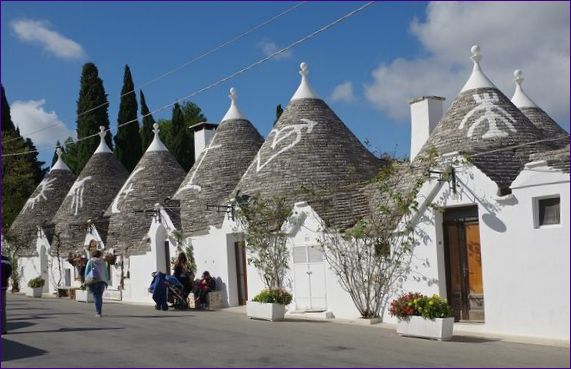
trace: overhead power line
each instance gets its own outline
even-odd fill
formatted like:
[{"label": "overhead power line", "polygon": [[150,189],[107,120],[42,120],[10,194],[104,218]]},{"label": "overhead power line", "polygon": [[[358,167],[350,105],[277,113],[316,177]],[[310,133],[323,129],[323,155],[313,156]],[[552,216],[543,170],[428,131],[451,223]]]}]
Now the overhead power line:
[{"label": "overhead power line", "polygon": [[[337,25],[374,4],[374,0],[363,5],[313,32],[303,37],[283,48],[221,79],[208,85],[185,96],[179,98],[170,103],[152,111],[136,119],[122,123],[117,127],[121,127],[135,122],[146,117],[171,107],[181,101],[197,95],[213,88],[246,72],[262,64],[276,56],[286,52],[304,42],[311,39]],[[95,137],[99,137],[99,133],[95,133],[77,140],[76,143]],[[3,157],[8,156],[25,155],[36,151],[38,150],[26,152],[2,155]],[[106,131],[110,131],[110,129],[106,129]]]},{"label": "overhead power line", "polygon": [[[140,85],[140,88],[150,85],[162,79],[183,69],[217,51],[238,41],[246,36],[267,25],[296,9],[306,3],[308,1],[303,1],[298,3],[267,20],[230,39],[207,51],[180,65]],[[82,116],[98,109],[109,105],[109,102],[105,102],[78,114],[77,117]],[[48,126],[47,126],[23,135],[21,136],[29,137],[35,134],[56,126],[59,124],[53,124]],[[134,89],[121,94],[119,98],[129,95],[137,91]],[[18,138],[12,138],[2,142],[5,143],[16,140]]]}]

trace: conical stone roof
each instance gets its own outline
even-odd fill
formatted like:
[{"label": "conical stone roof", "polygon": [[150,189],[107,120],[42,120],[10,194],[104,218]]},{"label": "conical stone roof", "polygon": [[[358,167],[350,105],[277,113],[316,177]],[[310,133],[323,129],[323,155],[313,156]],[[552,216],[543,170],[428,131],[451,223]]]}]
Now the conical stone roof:
[{"label": "conical stone roof", "polygon": [[344,191],[358,183],[371,179],[377,172],[381,162],[367,150],[323,100],[317,97],[307,80],[307,66],[302,62],[301,69],[302,81],[297,91],[268,136],[236,188],[241,193],[251,195],[256,193],[262,196],[277,196],[284,197],[292,203],[310,200],[315,196],[323,196],[340,191]]},{"label": "conical stone roof", "polygon": [[56,237],[59,237],[61,244],[60,254],[81,250],[84,242],[87,228],[87,221],[91,220],[100,233],[104,235],[107,229],[107,221],[103,218],[103,214],[128,176],[127,171],[105,143],[105,128],[100,126],[100,144],[72,186],[58,210],[54,218]]},{"label": "conical stone roof", "polygon": [[432,133],[423,147],[421,153],[431,148],[435,148],[439,154],[443,154],[457,151],[462,153],[473,154],[474,164],[478,167],[501,187],[507,187],[522,169],[530,154],[540,151],[553,149],[548,145],[541,143],[520,147],[515,150],[500,151],[504,148],[544,140],[544,134],[498,89],[484,75],[479,66],[480,56],[478,46],[473,46],[472,51],[472,58],[474,62],[474,69],[470,78]]},{"label": "conical stone roof", "polygon": [[528,96],[522,88],[522,84],[524,80],[522,71],[517,69],[514,73],[514,79],[516,86],[514,94],[511,100],[514,105],[519,108],[526,117],[541,131],[545,138],[550,139],[557,139],[555,141],[550,142],[552,147],[559,148],[566,147],[569,143],[569,134],[532,100]]},{"label": "conical stone roof", "polygon": [[22,242],[22,247],[20,250],[20,256],[37,256],[37,252],[35,242],[38,226],[42,227],[47,237],[51,241],[54,231],[54,226],[51,220],[54,216],[75,180],[75,176],[63,161],[61,157],[62,152],[59,146],[56,151],[58,156],[58,160],[46,175],[26,202],[10,228],[12,235]]},{"label": "conical stone roof", "polygon": [[224,213],[206,209],[207,205],[223,205],[246,170],[263,143],[263,139],[254,126],[245,117],[240,111],[236,103],[236,93],[233,87],[230,91],[231,106],[218,127],[208,147],[201,154],[175,194],[174,199],[180,201],[180,213],[182,229],[185,234],[208,230],[209,226],[221,227],[224,218]]},{"label": "conical stone roof", "polygon": [[153,141],[146,151],[133,171],[113,199],[106,212],[106,216],[109,216],[109,226],[106,245],[111,248],[123,250],[127,255],[142,254],[150,250],[150,246],[147,242],[143,242],[143,238],[147,235],[154,213],[155,204],[163,204],[166,198],[171,196],[177,189],[184,178],[186,173],[160,140],[158,136],[159,131],[157,123],[154,127],[155,136]]}]

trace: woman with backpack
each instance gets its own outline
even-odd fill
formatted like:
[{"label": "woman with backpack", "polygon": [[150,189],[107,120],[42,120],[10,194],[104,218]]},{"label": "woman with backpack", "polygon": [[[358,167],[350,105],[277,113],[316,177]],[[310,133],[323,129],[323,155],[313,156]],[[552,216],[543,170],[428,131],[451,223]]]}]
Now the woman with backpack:
[{"label": "woman with backpack", "polygon": [[103,300],[103,293],[107,285],[109,278],[106,262],[102,259],[103,253],[99,250],[93,250],[91,253],[91,257],[86,266],[85,271],[85,283],[93,294],[96,311],[96,317],[101,317]]}]

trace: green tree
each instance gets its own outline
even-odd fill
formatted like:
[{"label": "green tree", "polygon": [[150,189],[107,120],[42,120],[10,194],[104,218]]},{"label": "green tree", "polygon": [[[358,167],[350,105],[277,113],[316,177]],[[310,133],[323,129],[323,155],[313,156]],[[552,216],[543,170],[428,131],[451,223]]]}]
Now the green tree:
[{"label": "green tree", "polygon": [[54,149],[54,152],[51,163],[51,167],[53,167],[57,161],[58,160],[58,156],[56,151],[58,146],[59,147],[62,149],[62,156],[64,151],[64,150],[61,145],[60,141],[58,140],[56,144],[56,149]]},{"label": "green tree", "polygon": [[167,137],[167,146],[172,155],[176,158],[180,165],[187,171],[189,170],[194,162],[194,151],[193,138],[188,134],[189,130],[185,125],[183,113],[180,105],[176,103],[173,108],[170,131]]},{"label": "green tree", "polygon": [[273,125],[275,125],[281,116],[283,112],[283,109],[281,104],[278,104],[276,108],[276,117],[274,122]]},{"label": "green tree", "polygon": [[117,133],[114,138],[115,146],[115,152],[117,157],[129,172],[133,170],[140,159],[142,155],[141,137],[139,131],[139,126],[137,118],[137,111],[138,107],[135,93],[130,91],[134,91],[134,85],[129,66],[126,64],[124,72],[123,87],[121,91],[121,98],[117,122],[118,126]]},{"label": "green tree", "polygon": [[[99,126],[103,126],[108,129],[110,125],[108,114],[108,101],[102,81],[99,77],[97,67],[92,63],[86,63],[83,67],[81,76],[79,97],[77,103],[77,137],[79,139],[99,133]],[[99,138],[96,136],[92,138],[77,142],[77,165],[75,169],[77,174],[81,171],[99,144]],[[112,149],[113,147],[110,135],[106,135],[106,144]]]},{"label": "green tree", "polygon": [[43,176],[43,171],[41,167],[43,163],[37,160],[37,153],[33,153],[22,155],[11,155],[31,151],[36,149],[31,139],[24,139],[20,134],[19,130],[14,124],[11,119],[10,108],[3,87],[2,88],[2,174],[2,196],[4,200],[2,203],[2,229],[5,234],[27,200],[41,180]]},{"label": "green tree", "polygon": [[15,127],[11,119],[10,112],[9,104],[8,103],[5,95],[5,91],[3,85],[1,87],[2,98],[1,107],[1,117],[2,121],[1,124],[1,128],[2,132],[9,131],[15,131]]},{"label": "green tree", "polygon": [[141,139],[142,151],[144,152],[152,142],[154,135],[153,130],[153,126],[155,121],[146,103],[145,97],[142,90],[140,90],[141,114],[143,117],[141,130],[140,135],[141,133]]},{"label": "green tree", "polygon": [[187,128],[195,124],[207,121],[207,117],[203,113],[200,107],[194,103],[190,101],[186,101],[182,103],[181,108],[183,114],[184,122]]},{"label": "green tree", "polygon": [[75,143],[72,137],[68,137],[64,143],[62,158],[66,164],[71,170],[71,171],[77,175],[79,174],[78,165],[78,146],[76,142]]}]

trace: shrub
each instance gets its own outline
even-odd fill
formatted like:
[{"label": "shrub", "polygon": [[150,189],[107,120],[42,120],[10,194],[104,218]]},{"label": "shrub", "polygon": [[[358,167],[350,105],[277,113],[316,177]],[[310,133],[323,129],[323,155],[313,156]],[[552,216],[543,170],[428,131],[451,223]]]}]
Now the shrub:
[{"label": "shrub", "polygon": [[28,287],[33,288],[40,288],[44,286],[45,282],[45,280],[40,276],[37,277],[32,279],[28,281]]},{"label": "shrub", "polygon": [[389,315],[397,317],[400,320],[408,319],[411,316],[421,316],[427,319],[444,318],[452,316],[452,311],[446,300],[440,297],[436,294],[430,297],[417,293],[407,293],[392,301],[389,311]]},{"label": "shrub", "polygon": [[253,299],[254,302],[267,303],[274,303],[286,305],[290,304],[292,300],[292,295],[283,289],[264,289],[256,296]]}]

